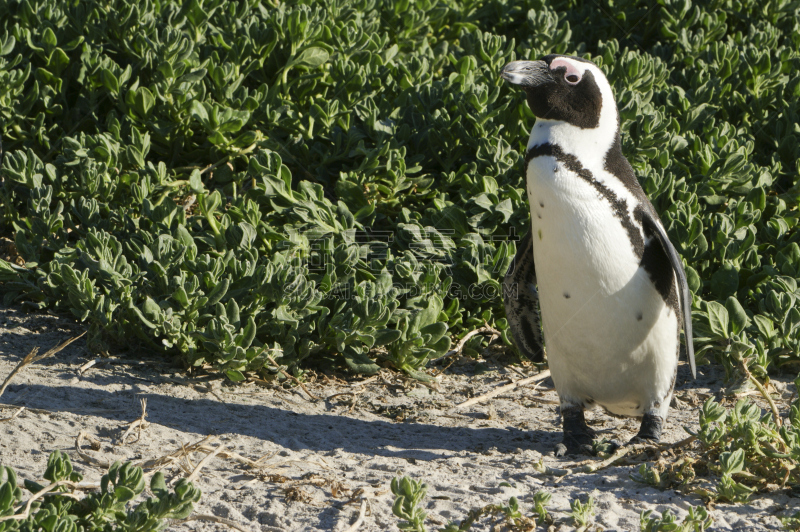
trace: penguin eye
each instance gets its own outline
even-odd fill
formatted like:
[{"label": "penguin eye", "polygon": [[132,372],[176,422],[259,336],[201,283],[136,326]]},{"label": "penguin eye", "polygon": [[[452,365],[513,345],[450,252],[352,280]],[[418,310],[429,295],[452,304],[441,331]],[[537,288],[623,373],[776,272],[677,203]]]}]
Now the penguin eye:
[{"label": "penguin eye", "polygon": [[567,58],[558,57],[549,64],[551,71],[563,69],[564,80],[571,85],[575,85],[581,81],[584,72],[572,61]]}]

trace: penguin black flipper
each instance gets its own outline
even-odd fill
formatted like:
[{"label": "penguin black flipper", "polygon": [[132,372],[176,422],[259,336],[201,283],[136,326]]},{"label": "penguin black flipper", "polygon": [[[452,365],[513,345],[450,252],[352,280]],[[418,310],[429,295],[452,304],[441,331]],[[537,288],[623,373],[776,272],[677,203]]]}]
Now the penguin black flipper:
[{"label": "penguin black flipper", "polygon": [[[668,263],[677,277],[679,306],[682,316],[683,326],[686,343],[686,351],[693,377],[696,378],[696,366],[693,346],[691,312],[691,297],[686,276],[680,257],[668,237],[662,225],[655,216],[654,210],[651,205],[649,209],[639,209],[645,236],[650,239],[654,238],[657,242],[649,242],[645,247],[645,252],[642,260],[645,265],[645,269],[648,269],[648,262],[652,264],[659,263],[664,264]],[[659,280],[654,279],[657,288],[661,291]],[[667,276],[670,287],[672,281],[672,275]],[[650,271],[652,278],[654,272]],[[664,287],[668,292],[669,287]],[[654,269],[659,269],[656,265]]]},{"label": "penguin black flipper", "polygon": [[503,296],[506,315],[516,346],[524,356],[535,362],[543,362],[544,355],[538,293],[536,287],[536,277],[531,234],[529,232],[519,243],[516,255],[503,280]]}]

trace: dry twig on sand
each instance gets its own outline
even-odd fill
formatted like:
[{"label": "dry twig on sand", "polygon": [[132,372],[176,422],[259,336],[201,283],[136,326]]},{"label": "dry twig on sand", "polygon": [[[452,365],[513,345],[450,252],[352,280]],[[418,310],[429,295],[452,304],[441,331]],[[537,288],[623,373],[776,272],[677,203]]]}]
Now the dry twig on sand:
[{"label": "dry twig on sand", "polygon": [[348,396],[352,397],[350,407],[347,412],[348,415],[351,414],[359,400],[360,396],[365,390],[363,388],[354,392],[342,392],[333,394],[328,397],[324,400],[329,401],[334,398],[342,396]]},{"label": "dry twig on sand", "polygon": [[222,444],[208,454],[199,462],[197,466],[187,479],[190,483],[191,482],[195,481],[199,475],[203,467],[214,457],[226,449],[226,444]]},{"label": "dry twig on sand", "polygon": [[[181,446],[181,449],[157,458],[145,461],[138,462],[134,465],[144,468],[154,468],[154,472],[179,461],[182,457],[186,456],[192,452],[198,451],[202,446],[207,445],[216,441],[218,437],[214,435],[209,435],[201,440],[188,446]],[[209,447],[207,452],[212,452],[213,448]]]},{"label": "dry twig on sand", "polygon": [[[149,469],[152,468],[160,469],[179,461],[181,458],[186,457],[191,453],[198,452],[217,455],[221,458],[225,458],[230,459],[254,469],[261,469],[265,467],[275,467],[275,464],[266,464],[265,461],[274,457],[278,453],[270,453],[257,460],[251,460],[225,448],[225,446],[215,448],[209,445],[217,441],[218,436],[208,436],[193,444],[187,446],[183,446],[178,450],[158,458],[135,463],[138,466]],[[193,471],[197,466],[192,465]],[[318,464],[319,467],[324,467]]]},{"label": "dry twig on sand", "polygon": [[375,375],[373,376],[368,378],[364,380],[351,383],[347,384],[348,387],[351,387],[364,386],[367,384],[377,381],[379,376]]},{"label": "dry twig on sand", "polygon": [[208,436],[202,440],[169,454],[158,458],[142,462],[137,462],[136,465],[143,468],[154,468],[161,469],[176,462],[194,452],[205,453],[207,454],[196,467],[190,463],[192,471],[190,480],[197,476],[201,468],[205,466],[209,460],[215,456],[232,460],[256,470],[267,468],[274,468],[292,462],[299,462],[313,465],[325,469],[331,469],[331,467],[323,464],[297,460],[291,460],[280,462],[276,464],[269,464],[265,461],[272,458],[278,453],[271,453],[257,460],[251,460],[229,449],[224,445],[215,448],[209,445],[217,440],[217,436]]},{"label": "dry twig on sand", "polygon": [[312,400],[317,401],[321,401],[322,399],[310,392],[302,382],[298,379],[290,374],[286,371],[270,356],[266,354],[266,358],[287,378],[294,382],[303,389],[303,390]]},{"label": "dry twig on sand", "polygon": [[469,339],[479,334],[491,334],[493,338],[501,336],[501,333],[497,330],[487,325],[469,332],[463,337],[453,349],[440,357],[431,360],[430,363],[435,363],[455,355],[459,354]]},{"label": "dry twig on sand", "polygon": [[561,402],[557,400],[548,399],[537,397],[528,397],[527,400],[544,404],[553,404],[557,405]]},{"label": "dry twig on sand", "polygon": [[84,364],[78,368],[76,372],[80,375],[83,375],[84,372],[95,365],[96,365],[99,359],[95,358]]},{"label": "dry twig on sand", "polygon": [[472,398],[453,407],[451,410],[459,409],[486,401],[494,397],[514,389],[518,387],[543,380],[550,376],[550,370],[544,370],[536,375],[507,384],[480,396]]},{"label": "dry twig on sand", "polygon": [[139,430],[137,439],[133,443],[138,442],[141,438],[142,430],[146,429],[149,423],[144,420],[147,414],[146,410],[147,402],[146,398],[140,398],[141,414],[139,418],[129,424],[128,428],[122,436],[120,442],[116,445],[125,445],[127,437],[137,426]]},{"label": "dry twig on sand", "polygon": [[169,523],[172,525],[177,525],[193,521],[207,521],[222,524],[242,532],[252,532],[252,529],[246,527],[232,520],[212,515],[199,514],[201,515],[193,515],[181,520],[173,520]]},{"label": "dry twig on sand", "polygon": [[554,468],[547,466],[541,461],[533,466],[541,473],[547,475],[560,477],[576,473],[592,473],[609,466],[617,462],[631,451],[632,447],[629,446],[619,447],[619,449],[609,457],[604,460],[597,462],[593,462],[576,467],[570,468]]},{"label": "dry twig on sand", "polygon": [[19,363],[11,372],[0,387],[0,396],[2,396],[11,380],[14,376],[27,366],[33,363],[40,361],[56,354],[78,339],[87,334],[84,332],[78,336],[70,339],[52,348],[43,354],[37,356],[39,347],[34,347]]},{"label": "dry twig on sand", "polygon": [[775,424],[779,429],[782,425],[782,423],[779,412],[776,405],[762,384],[752,374],[747,367],[745,360],[741,358],[740,364],[747,378],[753,383],[760,393],[768,403],[772,413]]},{"label": "dry twig on sand", "polygon": [[0,419],[0,422],[4,422],[11,421],[18,417],[26,408],[25,406],[21,407],[16,411],[9,417],[4,418]]},{"label": "dry twig on sand", "polygon": [[334,398],[347,395],[352,397],[353,396],[357,394],[355,393],[360,393],[360,391],[358,392],[343,392],[335,393],[329,396],[324,400],[329,401]]},{"label": "dry twig on sand", "polygon": [[349,527],[344,532],[355,532],[363,522],[366,515],[366,510],[368,503],[368,498],[365,496],[361,496],[361,504],[358,517],[356,521]]},{"label": "dry twig on sand", "polygon": [[691,435],[685,439],[671,444],[665,444],[659,445],[658,450],[667,450],[680,448],[688,445],[697,440],[697,435]]},{"label": "dry twig on sand", "polygon": [[87,434],[83,431],[80,431],[77,438],[75,438],[75,452],[85,461],[97,467],[104,469],[111,467],[111,462],[90,456],[81,450],[81,442],[84,440],[88,441],[90,446],[96,451],[100,449],[100,442]]},{"label": "dry twig on sand", "polygon": [[626,445],[619,448],[609,457],[600,461],[592,461],[576,467],[568,468],[554,468],[547,466],[540,460],[534,467],[541,473],[546,475],[562,477],[568,475],[578,473],[593,473],[615,464],[627,455],[633,452],[650,450],[657,451],[663,451],[680,448],[688,445],[696,440],[697,436],[690,436],[682,440],[669,444],[642,444]]},{"label": "dry twig on sand", "polygon": [[90,456],[82,451],[81,444],[84,439],[88,441],[93,450],[100,450],[100,442],[81,430],[75,440],[75,449],[77,453],[83,460],[92,465],[101,468],[106,469],[110,467],[111,463],[105,460],[98,459]]}]

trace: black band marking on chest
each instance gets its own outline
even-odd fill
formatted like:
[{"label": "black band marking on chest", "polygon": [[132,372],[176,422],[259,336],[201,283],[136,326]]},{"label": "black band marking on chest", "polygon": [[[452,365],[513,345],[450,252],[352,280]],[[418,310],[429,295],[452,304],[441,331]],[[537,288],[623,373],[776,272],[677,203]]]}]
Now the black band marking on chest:
[{"label": "black band marking on chest", "polygon": [[595,179],[591,171],[583,167],[578,158],[571,154],[566,153],[557,145],[547,143],[535,146],[528,150],[525,159],[526,175],[529,163],[532,159],[543,156],[551,156],[561,163],[565,165],[567,169],[573,172],[596,189],[600,195],[610,203],[614,215],[619,219],[621,224],[627,233],[634,252],[637,258],[641,259],[644,253],[644,241],[640,229],[632,218],[625,198],[621,198],[612,190]]},{"label": "black band marking on chest", "polygon": [[629,162],[622,152],[621,145],[621,138],[618,127],[614,141],[606,154],[604,162],[604,169],[616,177],[625,186],[627,190],[641,202],[648,201],[646,196],[640,184],[637,179],[633,169]]}]

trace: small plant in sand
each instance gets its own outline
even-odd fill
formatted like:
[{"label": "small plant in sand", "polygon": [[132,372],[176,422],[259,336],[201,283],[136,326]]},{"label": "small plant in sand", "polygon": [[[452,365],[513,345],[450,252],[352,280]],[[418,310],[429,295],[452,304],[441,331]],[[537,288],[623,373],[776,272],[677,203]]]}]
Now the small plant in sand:
[{"label": "small plant in sand", "polygon": [[[167,524],[167,519],[184,519],[190,515],[202,493],[191,482],[181,479],[171,492],[167,489],[163,474],[157,471],[150,480],[150,490],[155,496],[133,506],[133,502],[146,488],[142,469],[129,463],[114,462],[98,484],[82,482],[82,475],[74,471],[68,456],[57,449],[50,455],[43,478],[49,482],[46,486],[30,480],[24,480],[24,489],[32,493],[27,501],[23,502],[23,490],[17,484],[17,476],[12,468],[0,466],[0,532],[48,531],[73,532],[84,530],[122,530],[132,532],[145,532],[162,530]],[[79,491],[98,488],[100,492],[92,492],[82,498],[78,495]]]},{"label": "small plant in sand", "polygon": [[418,508],[419,503],[423,500],[427,492],[428,485],[411,479],[406,477],[392,479],[391,488],[392,492],[395,496],[395,500],[393,506],[393,512],[396,516],[406,520],[399,523],[398,526],[401,531],[416,532],[426,532],[424,525],[424,521],[427,515],[422,509]]},{"label": "small plant in sand", "polygon": [[[513,496],[506,505],[489,505],[469,511],[466,518],[459,523],[451,522],[437,532],[467,532],[483,515],[493,515],[501,518],[500,522],[494,524],[492,530],[503,528],[511,532],[532,532],[539,526],[553,525],[556,521],[545,508],[552,496],[544,491],[539,491],[534,496],[533,518],[524,516],[517,499]],[[393,511],[396,516],[406,520],[398,524],[400,531],[417,532],[428,532],[423,523],[427,514],[418,507],[427,493],[427,485],[405,477],[396,477],[391,484],[392,491],[395,496]],[[703,532],[713,524],[713,519],[708,513],[706,509],[702,507],[691,507],[685,519],[681,521],[668,510],[661,515],[653,517],[653,510],[643,511],[640,516],[640,532]],[[594,497],[590,494],[585,503],[576,498],[570,502],[570,510],[565,517],[559,520],[563,524],[572,526],[579,532],[591,530],[595,514]],[[785,526],[792,530],[798,530],[800,525],[800,513],[793,517],[781,518]]]},{"label": "small plant in sand", "polygon": [[570,515],[576,528],[579,532],[587,530],[593,520],[594,512],[594,500],[592,495],[589,495],[586,503],[582,503],[578,498],[570,502],[571,510]]},{"label": "small plant in sand", "polygon": [[551,494],[544,491],[538,491],[534,496],[534,506],[533,511],[538,525],[552,524],[553,518],[549,514],[545,507],[550,502]]},{"label": "small plant in sand", "polygon": [[[494,504],[471,510],[467,513],[466,518],[459,523],[450,522],[443,528],[438,529],[438,532],[466,532],[483,516],[494,516],[500,519],[499,523],[495,523],[495,528],[501,525],[511,532],[529,532],[535,530],[538,525],[549,525],[555,521],[544,507],[550,502],[551,494],[540,490],[534,496],[533,517],[524,516],[516,497],[511,497],[507,504]],[[391,483],[391,488],[395,498],[392,512],[398,517],[406,521],[399,522],[398,527],[401,531],[416,532],[427,532],[423,522],[427,514],[417,507],[424,499],[428,488],[426,484],[404,477],[395,477]],[[587,505],[591,505],[591,498]]]},{"label": "small plant in sand", "polygon": [[780,519],[785,529],[797,532],[800,531],[800,512],[797,512],[791,516],[781,517]]},{"label": "small plant in sand", "polygon": [[668,510],[663,513],[660,517],[650,517],[653,513],[651,510],[643,511],[640,517],[640,528],[641,532],[702,532],[708,528],[713,524],[713,519],[709,516],[707,510],[701,506],[699,507],[690,507],[686,518],[682,521],[678,521],[678,518]]},{"label": "small plant in sand", "polygon": [[[491,515],[499,517],[501,522],[507,530],[514,532],[520,532],[534,530],[536,526],[536,521],[527,517],[523,516],[519,508],[519,502],[515,497],[511,497],[507,505],[487,505],[481,508],[470,510],[464,520],[457,524],[452,522],[438,532],[467,532],[482,516]],[[493,528],[498,528],[497,522]]]},{"label": "small plant in sand", "polygon": [[682,486],[694,480],[696,476],[693,466],[695,460],[688,456],[684,456],[679,460],[669,463],[662,461],[641,464],[637,472],[630,475],[632,480],[663,490]]}]

